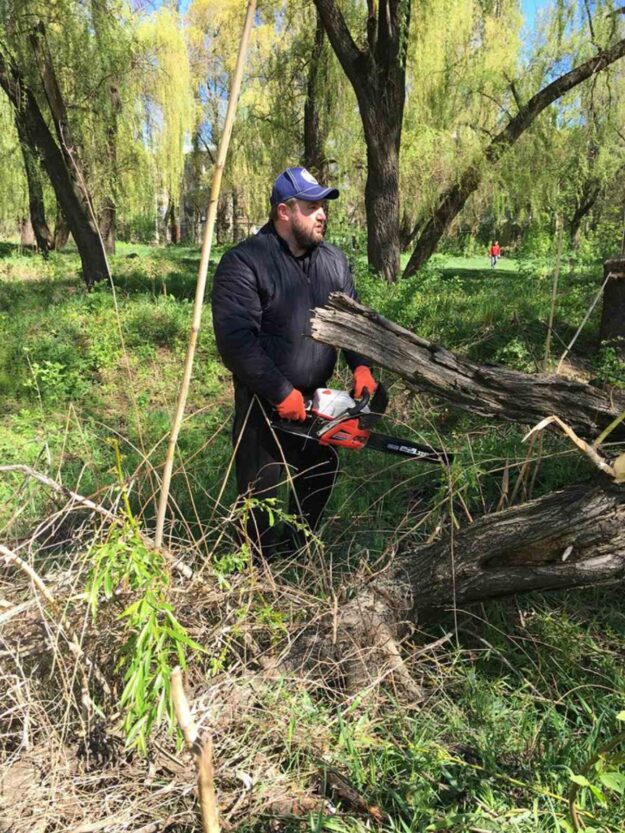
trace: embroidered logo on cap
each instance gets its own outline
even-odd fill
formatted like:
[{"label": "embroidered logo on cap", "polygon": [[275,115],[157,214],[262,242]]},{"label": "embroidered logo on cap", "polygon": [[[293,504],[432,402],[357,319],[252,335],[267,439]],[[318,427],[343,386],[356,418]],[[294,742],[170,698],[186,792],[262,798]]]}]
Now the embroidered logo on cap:
[{"label": "embroidered logo on cap", "polygon": [[300,173],[301,178],[308,182],[312,184],[319,184],[315,178],[310,172],[303,168]]}]

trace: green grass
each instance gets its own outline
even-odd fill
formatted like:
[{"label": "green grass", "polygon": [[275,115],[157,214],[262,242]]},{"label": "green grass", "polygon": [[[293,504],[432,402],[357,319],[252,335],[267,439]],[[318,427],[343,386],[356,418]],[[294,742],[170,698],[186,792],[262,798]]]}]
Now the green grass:
[{"label": "green grass", "polygon": [[[277,766],[307,786],[321,759],[347,776],[359,792],[388,815],[382,831],[513,831],[539,833],[572,830],[565,799],[574,774],[620,729],[617,717],[625,700],[625,622],[620,594],[591,591],[489,605],[460,615],[458,634],[443,647],[414,663],[413,672],[426,689],[426,701],[413,710],[392,701],[342,703],[280,688],[267,710],[297,717],[276,753]],[[5,244],[0,249],[0,461],[31,465],[84,494],[99,495],[116,484],[114,440],[119,441],[133,511],[149,529],[154,519],[155,470],[161,467],[189,330],[198,254],[195,249],[121,245],[112,261],[117,295],[102,285],[87,295],[79,278],[76,254],[53,255],[47,263]],[[552,264],[547,261],[502,259],[493,271],[484,258],[437,257],[413,279],[389,286],[368,275],[360,264],[356,277],[361,299],[410,330],[481,361],[498,361],[533,372],[542,359],[550,301]],[[338,582],[342,572],[386,559],[391,548],[422,542],[449,511],[448,482],[438,470],[365,453],[342,455],[342,472],[321,533]],[[206,307],[172,492],[178,513],[174,533],[181,539],[209,536],[202,546],[208,552],[234,495],[233,483],[223,484],[230,457],[231,385],[216,350]],[[494,510],[500,497],[504,465],[509,464],[513,482],[527,452],[521,426],[501,425],[465,415],[410,392],[401,381],[385,378],[392,397],[386,431],[445,445],[458,455],[452,474],[455,511],[460,519]],[[579,325],[599,285],[600,265],[573,268],[566,263],[561,276],[556,318],[555,359]],[[0,536],[18,537],[53,507],[49,494],[16,476],[0,477]],[[601,794],[583,786],[579,798],[589,830],[616,833],[625,826],[625,813],[618,782],[593,769],[586,778]],[[591,476],[586,462],[561,439],[548,439],[534,495]],[[282,829],[354,833],[374,829],[373,822],[344,805],[337,815],[284,824]],[[619,357],[596,353],[597,310],[581,334],[576,350],[594,357],[591,373],[620,385],[625,379]],[[440,637],[440,627],[414,634],[416,648]],[[259,819],[240,830],[267,830],[267,820]],[[333,384],[348,387],[350,377],[343,367]],[[622,764],[606,761],[607,771],[623,772]]]}]

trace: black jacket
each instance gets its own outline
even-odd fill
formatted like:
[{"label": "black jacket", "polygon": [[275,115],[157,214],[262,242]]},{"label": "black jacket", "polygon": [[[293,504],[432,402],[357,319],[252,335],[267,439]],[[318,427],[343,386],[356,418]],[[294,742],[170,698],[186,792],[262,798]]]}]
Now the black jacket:
[{"label": "black jacket", "polygon": [[[351,271],[345,255],[336,247],[324,242],[312,250],[306,274],[283,240],[277,234],[271,222],[258,232],[224,254],[216,270],[212,299],[213,321],[218,349],[225,364],[235,377],[235,382],[274,404],[281,402],[294,387],[305,393],[326,385],[335,367],[336,349],[311,339],[311,310],[325,305],[330,294],[337,291],[355,297]],[[356,353],[344,351],[350,369],[369,362]]]}]

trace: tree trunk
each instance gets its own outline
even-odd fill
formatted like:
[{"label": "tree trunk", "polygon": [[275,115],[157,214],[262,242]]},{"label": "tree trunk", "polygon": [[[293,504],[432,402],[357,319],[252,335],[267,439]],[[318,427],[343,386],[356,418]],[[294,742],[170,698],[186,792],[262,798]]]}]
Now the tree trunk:
[{"label": "tree trunk", "polygon": [[106,197],[100,211],[98,224],[103,245],[106,253],[115,255],[116,230],[116,206],[111,197]]},{"label": "tree trunk", "polygon": [[543,591],[619,582],[625,575],[625,487],[607,484],[603,486],[575,485],[530,502],[480,519],[450,539],[417,548],[403,557],[400,563],[403,580],[407,578],[413,590],[415,610],[421,612],[537,590]]},{"label": "tree trunk", "polygon": [[390,282],[395,281],[400,271],[399,206],[399,144],[400,134],[399,125],[389,125],[383,114],[376,114],[368,131],[367,148],[367,176],[365,190],[365,204],[368,230],[367,241],[368,262],[372,269],[382,275]]},{"label": "tree trunk", "polygon": [[43,256],[46,260],[49,252],[53,245],[53,238],[46,220],[41,172],[37,161],[29,147],[27,139],[19,119],[16,118],[16,125],[19,136],[28,188],[29,198],[29,207],[30,219],[37,246]]},{"label": "tree trunk", "polygon": [[[118,121],[122,106],[118,80],[114,76],[108,84],[108,98],[106,112],[103,116],[108,122],[106,132],[106,151],[109,169],[108,190],[104,198],[99,217],[99,227],[106,254],[115,254],[116,224],[116,204],[115,193],[117,188],[118,174],[117,153]],[[107,0],[92,0],[92,16],[95,34],[99,49],[105,63],[107,63],[107,54],[104,30],[112,13]],[[103,69],[103,74],[107,75],[112,71],[108,63]]]},{"label": "tree trunk", "polygon": [[[325,343],[365,355],[377,364],[396,373],[418,389],[443,398],[452,405],[483,416],[530,424],[536,423],[546,416],[557,415],[581,435],[593,438],[625,410],[625,393],[612,390],[608,392],[557,376],[528,374],[494,365],[480,365],[417,336],[344,295],[333,294],[326,307],[315,309],[312,325],[312,336]],[[621,423],[613,432],[611,438],[625,437],[625,423]]]},{"label": "tree trunk", "polygon": [[441,613],[477,602],[533,591],[547,591],[621,583],[625,577],[625,488],[608,483],[603,486],[575,485],[533,501],[485,517],[442,541],[417,547],[400,555],[392,568],[359,592],[344,606],[316,623],[314,631],[305,630],[294,643],[284,665],[288,670],[305,670],[341,681],[353,693],[393,674],[396,684],[418,699],[421,694],[402,663],[400,646],[408,622],[436,619]]},{"label": "tree trunk", "polygon": [[83,277],[88,287],[100,280],[109,277],[108,266],[98,232],[75,178],[68,169],[64,156],[49,130],[34,96],[23,80],[17,67],[6,62],[4,55],[0,52],[0,84],[15,109],[16,119],[20,121],[23,133],[32,152],[41,159],[41,163],[49,178],[60,206],[66,218],[80,255]]},{"label": "tree trunk", "polygon": [[239,205],[239,197],[237,187],[233,186],[231,194],[232,198],[232,216],[233,220],[232,231],[232,242],[236,244],[245,236],[242,230],[240,221],[241,219],[242,211]]},{"label": "tree trunk", "polygon": [[365,195],[368,241],[368,259],[370,267],[390,281],[395,281],[400,269],[399,212],[399,156],[405,96],[406,47],[410,16],[410,0],[388,0],[378,4],[370,1],[365,47],[357,46],[340,11],[333,0],[314,0],[330,42],[356,94],[367,147],[368,168]]},{"label": "tree trunk", "polygon": [[[403,552],[392,568],[355,595],[350,602],[295,640],[285,666],[327,674],[329,665],[334,680],[341,679],[353,692],[390,675],[415,698],[420,696],[401,659],[400,645],[408,621],[437,617],[441,611],[528,591],[543,591],[619,583],[625,578],[625,488],[599,473],[599,485],[575,485],[533,501],[484,517],[462,530],[453,529],[441,540]],[[529,423],[555,412],[579,430],[595,433],[625,410],[625,394],[607,396],[589,386],[554,377],[534,376],[491,366],[479,366],[415,336],[345,296],[332,295],[328,308],[314,310],[313,336],[321,341],[360,352],[425,390],[475,413]],[[622,425],[612,434],[625,435]]]},{"label": "tree trunk", "polygon": [[420,233],[415,248],[403,273],[404,278],[410,277],[429,259],[452,222],[481,182],[483,170],[496,164],[508,148],[512,146],[545,108],[582,82],[609,66],[625,54],[625,38],[610,48],[561,76],[534,95],[508,124],[491,142],[484,151],[483,160],[468,167],[457,182],[444,192],[435,211]]},{"label": "tree trunk", "polygon": [[19,220],[20,242],[21,249],[36,249],[37,243],[31,220],[29,216],[24,216]]},{"label": "tree trunk", "polygon": [[307,91],[304,107],[304,166],[314,174],[322,182],[326,182],[327,176],[324,153],[324,144],[325,136],[322,135],[320,115],[321,103],[319,94],[321,86],[320,79],[324,51],[325,31],[319,14],[317,11],[315,37],[308,70]]},{"label": "tree trunk", "polygon": [[57,210],[54,233],[53,248],[56,251],[61,251],[67,243],[69,238],[70,230],[67,222],[60,207],[57,204]]},{"label": "tree trunk", "polygon": [[596,202],[601,192],[601,184],[595,179],[591,179],[584,184],[584,187],[575,207],[574,211],[569,222],[569,238],[570,244],[573,249],[577,249],[579,245],[579,234],[582,221],[589,214]]},{"label": "tree trunk", "polygon": [[625,257],[621,256],[607,260],[604,265],[604,278],[611,275],[606,284],[603,294],[603,305],[600,329],[600,339],[618,350],[620,354],[625,355]]},{"label": "tree trunk", "polygon": [[169,242],[174,245],[178,244],[180,241],[180,226],[177,217],[176,207],[173,198],[170,201],[168,213],[169,235]]}]

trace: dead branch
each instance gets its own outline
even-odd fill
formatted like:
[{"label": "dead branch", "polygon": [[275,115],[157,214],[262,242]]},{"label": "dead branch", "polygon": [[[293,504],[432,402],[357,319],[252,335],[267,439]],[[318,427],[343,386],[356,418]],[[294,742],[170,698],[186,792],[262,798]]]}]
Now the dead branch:
[{"label": "dead branch", "polygon": [[[331,296],[327,307],[315,309],[312,321],[312,335],[319,341],[363,354],[380,366],[396,373],[417,389],[440,397],[452,405],[486,417],[493,417],[515,422],[534,424],[549,414],[557,414],[579,434],[592,437],[615,420],[625,409],[625,394],[615,391],[605,392],[589,385],[551,375],[527,374],[496,365],[481,365],[430,342],[384,318],[372,310],[340,293]],[[615,439],[625,438],[625,425],[621,424],[612,432]]]}]

